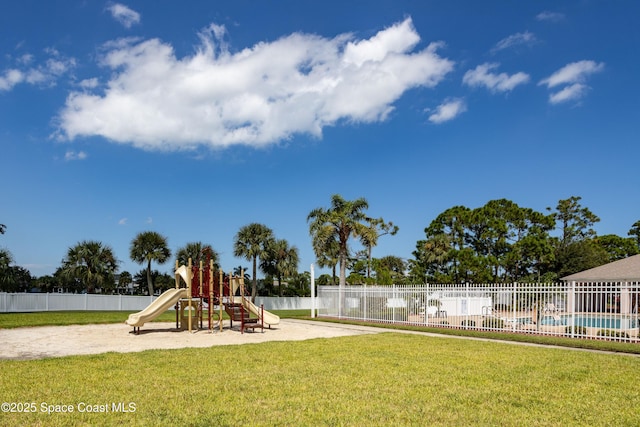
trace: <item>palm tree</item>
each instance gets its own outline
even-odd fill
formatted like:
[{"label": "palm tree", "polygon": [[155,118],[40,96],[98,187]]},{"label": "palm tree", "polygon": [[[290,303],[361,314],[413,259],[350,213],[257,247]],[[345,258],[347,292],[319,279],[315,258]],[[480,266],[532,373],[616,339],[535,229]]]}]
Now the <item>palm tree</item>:
[{"label": "palm tree", "polygon": [[0,249],[0,290],[5,291],[11,291],[10,287],[12,283],[12,268],[10,265],[13,261],[12,254],[8,250],[4,249]]},{"label": "palm tree", "polygon": [[[340,248],[339,243],[335,238],[328,238],[326,239],[321,238],[317,239],[314,239],[313,246],[314,244],[314,251],[316,255],[316,260],[319,267],[330,267],[332,270],[332,285],[335,285],[336,273],[336,266],[338,265]],[[326,231],[330,231],[328,227]]]},{"label": "palm tree", "polygon": [[417,251],[414,251],[417,263],[421,265],[424,270],[424,273],[441,271],[444,275],[448,269],[447,263],[450,259],[452,248],[452,240],[450,236],[443,233],[433,235],[426,240],[417,241]]},{"label": "palm tree", "polygon": [[293,276],[297,271],[299,260],[298,249],[294,246],[289,247],[288,242],[284,239],[272,240],[267,244],[265,255],[261,260],[261,268],[265,274],[269,274],[275,276],[278,281],[279,295],[282,296],[282,279]]},{"label": "palm tree", "polygon": [[451,246],[451,240],[449,236],[445,234],[437,234],[424,242],[423,247],[425,251],[425,262],[428,264],[434,264],[443,265],[447,260]]},{"label": "palm tree", "polygon": [[62,273],[65,278],[78,280],[84,284],[88,293],[93,293],[96,287],[105,285],[112,281],[114,275],[118,268],[118,262],[111,248],[97,241],[83,241],[68,249],[66,257],[63,260]]},{"label": "palm tree", "polygon": [[251,260],[253,264],[253,277],[251,297],[254,303],[257,292],[257,259],[264,256],[267,244],[274,238],[272,230],[263,224],[256,223],[252,223],[240,228],[234,239],[234,256],[238,257],[242,257],[247,260]]},{"label": "palm tree", "polygon": [[118,282],[118,286],[122,289],[127,289],[132,282],[133,280],[132,276],[128,271],[124,271],[119,275]]},{"label": "palm tree", "polygon": [[211,245],[205,244],[201,242],[192,242],[187,244],[176,252],[176,258],[179,265],[187,265],[190,257],[193,264],[198,266],[200,261],[208,265],[209,260],[213,261],[215,269],[219,267],[218,261],[219,259],[219,253],[213,249]]},{"label": "palm tree", "polygon": [[0,269],[10,268],[9,267],[12,262],[13,262],[13,258],[11,253],[8,250],[4,249],[0,249]]},{"label": "palm tree", "polygon": [[[348,244],[349,238],[361,236],[366,233],[367,227],[363,222],[367,219],[363,211],[368,208],[368,203],[365,198],[360,198],[353,201],[348,201],[337,194],[332,196],[331,207],[327,209],[323,208],[317,208],[311,211],[306,220],[310,222],[309,230],[313,240],[313,249],[327,247],[328,242],[331,240],[337,241],[339,246],[339,263],[340,267],[339,286],[344,287],[346,283],[346,264],[349,251]],[[316,256],[323,255],[316,252]]]},{"label": "palm tree", "polygon": [[147,231],[138,234],[131,243],[130,250],[130,258],[135,262],[139,264],[147,263],[147,280],[149,295],[153,295],[154,291],[153,286],[153,282],[151,274],[151,262],[154,261],[160,264],[164,263],[171,257],[171,252],[167,244],[167,239],[159,233],[151,231]]},{"label": "palm tree", "polygon": [[239,265],[233,269],[233,275],[238,277],[243,276],[244,279],[248,281],[250,278],[246,268],[241,265]]},{"label": "palm tree", "polygon": [[367,250],[367,273],[366,277],[370,278],[371,265],[372,261],[372,248],[377,245],[378,238],[384,235],[395,235],[400,228],[391,222],[385,222],[383,218],[365,218],[368,226],[364,233],[360,237],[360,241]]}]

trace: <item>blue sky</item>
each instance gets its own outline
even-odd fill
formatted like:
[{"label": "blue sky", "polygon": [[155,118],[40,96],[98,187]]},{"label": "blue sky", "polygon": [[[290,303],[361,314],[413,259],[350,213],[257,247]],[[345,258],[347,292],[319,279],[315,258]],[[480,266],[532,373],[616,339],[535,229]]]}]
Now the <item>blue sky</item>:
[{"label": "blue sky", "polygon": [[136,272],[142,268],[128,259],[130,241],[141,231],[154,230],[166,235],[172,251],[193,240],[211,244],[220,254],[224,270],[250,263],[233,257],[233,237],[240,227],[252,222],[262,222],[299,249],[302,272],[314,261],[306,218],[311,209],[329,206],[331,194],[369,200],[369,214],[398,224],[399,234],[381,238],[373,256],[394,255],[409,259],[426,226],[441,212],[457,204],[475,208],[503,197],[540,212],[571,196],[582,196],[582,203],[601,218],[596,232],[623,236],[640,217],[639,179],[639,28],[640,4],[634,1],[420,1],[275,1],[271,2],[153,1],[28,1],[4,2],[0,16],[0,177],[3,183],[0,222],[8,227],[0,245],[11,252],[16,262],[38,276],[55,272],[68,248],[83,240],[98,240],[112,247],[124,270]]}]

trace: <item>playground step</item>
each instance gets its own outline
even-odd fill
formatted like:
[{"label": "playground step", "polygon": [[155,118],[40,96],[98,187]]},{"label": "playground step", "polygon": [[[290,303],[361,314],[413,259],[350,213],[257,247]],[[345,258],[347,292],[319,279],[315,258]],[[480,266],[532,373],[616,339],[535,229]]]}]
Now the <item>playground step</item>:
[{"label": "playground step", "polygon": [[248,311],[244,310],[241,304],[234,303],[232,304],[228,304],[225,306],[225,310],[232,320],[241,322],[243,321],[246,323],[257,321],[257,319],[251,319]]}]

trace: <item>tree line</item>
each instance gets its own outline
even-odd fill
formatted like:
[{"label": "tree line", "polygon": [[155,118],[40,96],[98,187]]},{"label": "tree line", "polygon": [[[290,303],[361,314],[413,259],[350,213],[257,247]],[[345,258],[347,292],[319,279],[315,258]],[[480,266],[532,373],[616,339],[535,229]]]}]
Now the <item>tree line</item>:
[{"label": "tree line", "polygon": [[[340,268],[338,285],[372,283],[370,284],[467,283],[552,282],[568,275],[640,253],[640,221],[633,223],[626,238],[611,234],[598,236],[593,227],[600,219],[587,208],[582,206],[580,197],[573,196],[558,202],[555,208],[548,208],[543,212],[520,206],[507,199],[491,200],[481,207],[473,209],[463,206],[454,206],[439,214],[424,230],[425,237],[417,241],[412,259],[407,260],[391,255],[376,259],[371,259],[371,249],[381,235],[397,233],[398,227],[380,218],[374,219],[365,214],[368,205],[365,199],[345,200],[340,195],[333,195],[330,208],[318,208],[309,213],[310,231],[318,265],[333,268],[334,273],[337,264]],[[364,251],[350,251],[349,239],[359,241]],[[321,277],[320,283],[326,284],[330,279]],[[368,274],[372,268],[376,274],[373,278]]]},{"label": "tree line", "polygon": [[441,283],[539,281],[556,281],[568,275],[640,253],[640,220],[632,225],[627,237],[612,235],[598,236],[593,227],[600,219],[592,212],[580,204],[581,198],[573,196],[558,202],[555,208],[547,208],[547,213],[521,207],[511,201],[504,199],[490,201],[482,207],[472,209],[462,206],[455,206],[441,213],[425,229],[425,238],[417,242],[412,263],[412,275],[424,277],[429,281]]},{"label": "tree line", "polygon": [[[552,282],[570,274],[640,253],[640,221],[633,223],[626,238],[611,234],[598,236],[593,227],[600,219],[580,202],[582,198],[574,196],[559,201],[555,207],[542,212],[520,206],[507,199],[492,200],[478,208],[455,206],[439,214],[424,230],[424,238],[417,240],[412,259],[406,260],[392,254],[376,259],[371,252],[382,236],[394,236],[400,228],[392,222],[368,215],[369,203],[363,198],[348,200],[335,193],[328,207],[315,208],[306,216],[317,265],[332,272],[318,276],[316,284],[374,284],[461,283]],[[110,246],[97,241],[82,241],[69,248],[65,257],[53,276],[32,278],[28,270],[11,264],[13,260],[8,250],[0,249],[0,291],[28,291],[34,287],[46,292],[58,287],[73,292],[94,292],[98,289],[113,292],[116,286],[125,287],[132,283],[139,284],[138,288],[149,294],[172,287],[174,283],[174,277],[152,269],[152,263],[163,264],[172,259],[166,237],[154,231],[138,233],[131,242],[129,254],[131,260],[146,267],[134,276],[125,271],[117,275],[119,262]],[[251,295],[309,295],[310,274],[298,271],[299,257],[297,248],[283,239],[276,238],[272,230],[264,224],[252,223],[240,228],[234,238],[233,255],[251,262]],[[174,259],[181,264],[213,261],[215,267],[219,268],[219,254],[211,245],[201,242],[191,242],[176,251]],[[258,269],[266,277],[261,281],[257,279]],[[0,234],[5,234],[7,227],[0,223]],[[240,265],[233,274],[239,274],[244,270]]]},{"label": "tree line", "polygon": [[[32,278],[27,270],[21,267],[10,265],[13,261],[10,252],[4,249],[0,250],[0,290],[11,292],[26,292],[35,287],[42,292],[49,292],[59,288],[67,292],[82,292],[93,293],[97,291],[109,293],[115,292],[116,288],[125,289],[132,283],[139,284],[137,293],[150,295],[174,286],[174,276],[167,274],[161,274],[156,270],[152,270],[152,263],[164,264],[171,260],[172,254],[166,237],[156,231],[146,231],[137,234],[130,244],[129,257],[133,261],[146,267],[134,276],[125,270],[117,275],[119,263],[111,247],[98,241],[82,241],[69,248],[60,266],[52,276]],[[250,224],[240,229],[234,239],[234,256],[253,261],[252,295],[255,299],[258,290],[257,265],[267,277],[262,283],[265,293],[281,295],[285,292],[295,295],[308,293],[310,281],[309,274],[299,274],[297,270],[299,259],[297,247],[291,245],[284,239],[277,239],[271,229],[261,224]],[[201,242],[190,242],[176,251],[174,260],[180,265],[187,264],[190,260],[195,265],[213,263],[215,269],[219,269],[219,254],[211,245]],[[238,275],[243,274],[244,268],[239,265],[231,274]],[[282,286],[285,277],[288,281],[286,288]],[[1,225],[0,231],[5,232],[5,226]],[[277,281],[277,288],[272,284]]]}]

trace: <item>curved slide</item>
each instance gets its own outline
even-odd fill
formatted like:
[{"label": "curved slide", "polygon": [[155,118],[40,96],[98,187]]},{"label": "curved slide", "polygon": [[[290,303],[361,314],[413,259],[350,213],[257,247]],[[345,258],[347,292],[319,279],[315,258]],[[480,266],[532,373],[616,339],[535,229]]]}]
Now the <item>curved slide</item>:
[{"label": "curved slide", "polygon": [[174,288],[168,290],[163,293],[147,307],[143,310],[137,313],[131,314],[125,322],[127,324],[134,327],[139,327],[154,319],[172,307],[182,298],[187,296],[187,288]]},{"label": "curved slide", "polygon": [[[264,309],[264,316],[262,320],[265,325],[277,325],[280,321],[280,317]],[[262,315],[262,310],[248,299],[246,298],[242,298],[242,303],[245,309],[249,310],[252,313],[259,317]]]}]

